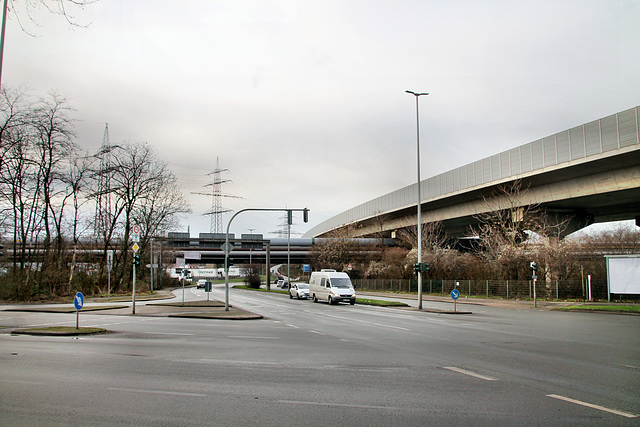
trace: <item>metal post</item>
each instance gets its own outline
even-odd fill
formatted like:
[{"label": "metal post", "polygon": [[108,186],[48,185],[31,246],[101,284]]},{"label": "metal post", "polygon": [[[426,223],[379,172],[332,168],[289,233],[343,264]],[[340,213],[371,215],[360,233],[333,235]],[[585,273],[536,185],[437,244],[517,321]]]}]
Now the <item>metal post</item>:
[{"label": "metal post", "polygon": [[[421,248],[422,244],[421,207],[421,192],[420,161],[420,143],[419,120],[419,105],[418,98],[422,95],[428,95],[428,93],[417,93],[412,91],[406,90],[406,93],[414,94],[416,102],[416,129],[417,151],[417,233],[418,255],[418,263],[422,264],[422,252]],[[418,283],[418,309],[422,311],[422,272],[420,268],[417,275]]]},{"label": "metal post", "polygon": [[150,255],[151,272],[150,281],[151,292],[153,293],[154,289],[153,282],[153,277],[154,269],[153,264],[154,266],[153,251],[153,238],[151,238]]},{"label": "metal post", "polygon": [[287,216],[287,222],[288,226],[287,233],[287,280],[289,288],[291,286],[290,265],[290,236],[291,224],[289,220],[291,217],[290,213],[288,211]]},{"label": "metal post", "polygon": [[132,299],[132,314],[135,314],[135,302],[136,282],[136,269],[135,262],[134,260],[133,267],[133,280]]},{"label": "metal post", "polygon": [[270,290],[271,279],[270,268],[270,241],[267,241],[266,246],[266,290]]},{"label": "metal post", "polygon": [[4,45],[6,29],[6,18],[8,9],[7,5],[9,0],[4,0],[3,5],[3,12],[2,25],[0,37],[0,88],[1,86],[1,78],[3,61]]},{"label": "metal post", "polygon": [[582,263],[580,266],[581,276],[582,294],[583,298],[583,302],[586,302],[585,292],[584,273],[584,269]]}]

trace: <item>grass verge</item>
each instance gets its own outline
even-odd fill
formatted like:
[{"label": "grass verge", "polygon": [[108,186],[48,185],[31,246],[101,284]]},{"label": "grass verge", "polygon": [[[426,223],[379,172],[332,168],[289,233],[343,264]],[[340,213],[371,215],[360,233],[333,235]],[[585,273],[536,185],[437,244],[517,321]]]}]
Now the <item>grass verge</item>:
[{"label": "grass verge", "polygon": [[108,333],[108,331],[102,328],[82,327],[78,328],[72,327],[57,326],[55,327],[46,327],[22,329],[12,331],[13,334],[44,335],[63,336],[88,335]]},{"label": "grass verge", "polygon": [[572,311],[601,312],[628,313],[636,313],[640,314],[640,305],[575,305],[577,306],[559,307],[555,308],[555,310]]},{"label": "grass verge", "polygon": [[408,304],[396,301],[389,301],[370,299],[356,298],[356,304],[370,305],[374,306],[387,307],[408,307]]}]

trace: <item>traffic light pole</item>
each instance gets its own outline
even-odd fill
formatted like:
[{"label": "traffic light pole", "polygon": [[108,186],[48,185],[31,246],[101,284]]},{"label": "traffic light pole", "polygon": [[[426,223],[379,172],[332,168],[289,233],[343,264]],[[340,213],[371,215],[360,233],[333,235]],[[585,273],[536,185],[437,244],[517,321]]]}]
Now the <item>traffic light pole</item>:
[{"label": "traffic light pole", "polygon": [[534,261],[530,262],[530,266],[532,269],[533,275],[532,273],[533,287],[534,308],[537,308],[537,301],[536,288],[537,276],[538,264]]},{"label": "traffic light pole", "polygon": [[135,303],[136,283],[136,267],[135,262],[134,260],[133,267],[133,278],[132,297],[132,314],[135,314]]},{"label": "traffic light pole", "polygon": [[[284,212],[300,211],[303,212],[303,218],[304,222],[308,222],[308,215],[309,209],[305,208],[301,209],[280,209],[258,208],[247,208],[238,211],[231,217],[227,225],[225,243],[223,247],[225,254],[225,311],[229,311],[229,254],[231,247],[229,236],[229,231],[231,223],[236,216],[245,211],[261,211]],[[268,264],[267,269],[270,267]]]}]

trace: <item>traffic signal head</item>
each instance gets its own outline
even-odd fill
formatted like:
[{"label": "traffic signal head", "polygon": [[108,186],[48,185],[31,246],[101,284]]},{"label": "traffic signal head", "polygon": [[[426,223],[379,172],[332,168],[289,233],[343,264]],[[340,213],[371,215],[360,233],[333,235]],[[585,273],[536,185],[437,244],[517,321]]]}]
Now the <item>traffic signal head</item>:
[{"label": "traffic signal head", "polygon": [[530,268],[531,267],[533,271],[537,271],[538,269],[538,264],[534,261],[533,260],[530,264]]},{"label": "traffic signal head", "polygon": [[429,271],[429,264],[427,263],[422,263],[421,270],[421,272],[425,272]]},{"label": "traffic signal head", "polygon": [[308,221],[308,217],[309,209],[305,208],[304,207],[303,214],[303,220],[306,224]]},{"label": "traffic signal head", "polygon": [[135,254],[133,257],[133,262],[135,266],[140,266],[140,255]]},{"label": "traffic signal head", "polygon": [[415,263],[413,267],[414,269],[414,274],[416,274],[417,275],[420,270],[420,263]]},{"label": "traffic signal head", "polygon": [[293,211],[289,210],[287,212],[287,223],[288,225],[292,225],[293,222],[292,217],[292,212]]}]

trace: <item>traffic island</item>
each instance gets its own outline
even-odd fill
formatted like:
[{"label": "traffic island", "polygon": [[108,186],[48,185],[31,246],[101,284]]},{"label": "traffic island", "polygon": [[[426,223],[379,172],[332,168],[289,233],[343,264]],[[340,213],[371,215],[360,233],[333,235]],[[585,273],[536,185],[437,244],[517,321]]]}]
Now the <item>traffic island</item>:
[{"label": "traffic island", "polygon": [[422,311],[426,312],[444,314],[454,314],[452,315],[461,314],[472,314],[472,312],[471,311],[457,310],[443,310],[437,309],[423,308]]},{"label": "traffic island", "polygon": [[454,314],[452,315],[463,314],[467,315],[474,314],[470,311],[464,310],[448,310],[429,308],[418,309],[417,307],[394,307],[394,308],[403,310],[416,311],[420,311],[429,313],[444,314]]},{"label": "traffic island", "polygon": [[24,335],[47,336],[69,336],[92,335],[109,333],[108,330],[102,328],[86,327],[74,328],[76,327],[65,327],[57,326],[55,327],[44,327],[38,328],[18,329],[10,331],[12,335]]},{"label": "traffic island", "polygon": [[[74,313],[78,310],[74,307],[69,307],[65,306],[57,307],[43,307],[31,306],[33,307],[28,307],[20,308],[22,307],[10,308],[5,309],[2,311],[19,312],[30,312],[53,313]],[[97,306],[83,307],[82,312],[102,311],[109,310],[113,310],[125,308],[129,306],[123,305],[114,305],[112,306]]]},{"label": "traffic island", "polygon": [[225,303],[218,301],[213,300],[209,301],[197,301],[162,303],[147,304],[139,307],[137,310],[138,314],[144,316],[158,316],[188,318],[213,319],[230,320],[250,320],[263,319],[262,315],[229,306],[229,311],[225,310]]}]

